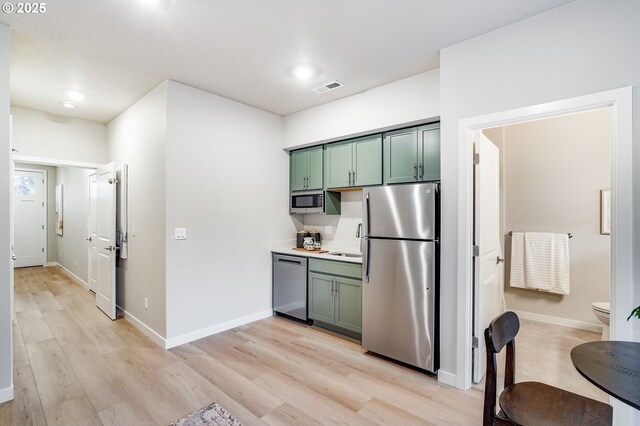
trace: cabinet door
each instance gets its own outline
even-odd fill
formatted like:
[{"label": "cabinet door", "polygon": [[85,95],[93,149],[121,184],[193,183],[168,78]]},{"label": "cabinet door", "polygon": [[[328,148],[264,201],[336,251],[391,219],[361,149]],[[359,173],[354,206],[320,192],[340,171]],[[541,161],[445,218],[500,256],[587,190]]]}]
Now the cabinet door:
[{"label": "cabinet door", "polygon": [[307,189],[312,190],[319,189],[323,189],[323,149],[321,145],[320,147],[308,151],[307,172]]},{"label": "cabinet door", "polygon": [[440,129],[439,124],[422,126],[418,129],[419,147],[419,168],[420,180],[427,181],[440,180]]},{"label": "cabinet door", "polygon": [[353,159],[354,181],[352,186],[380,185],[382,182],[382,139],[380,134],[373,137],[369,137],[355,140],[352,145]]},{"label": "cabinet door", "polygon": [[352,148],[351,143],[328,144],[325,151],[325,170],[326,188],[338,188],[350,186],[350,173],[352,169]]},{"label": "cabinet door", "polygon": [[361,281],[355,279],[339,277],[335,278],[337,283],[336,314],[335,325],[346,329],[360,333],[361,331],[361,303],[362,299],[361,294]]},{"label": "cabinet door", "polygon": [[290,179],[291,191],[300,191],[306,189],[307,164],[308,156],[308,151],[295,151],[291,153],[290,160]]},{"label": "cabinet door", "polygon": [[384,183],[393,183],[412,182],[416,181],[418,161],[417,145],[417,127],[385,133],[384,142]]},{"label": "cabinet door", "polygon": [[335,306],[334,295],[332,289],[332,276],[310,272],[308,281],[309,289],[309,304],[308,315],[310,319],[318,320],[330,324],[334,324]]}]

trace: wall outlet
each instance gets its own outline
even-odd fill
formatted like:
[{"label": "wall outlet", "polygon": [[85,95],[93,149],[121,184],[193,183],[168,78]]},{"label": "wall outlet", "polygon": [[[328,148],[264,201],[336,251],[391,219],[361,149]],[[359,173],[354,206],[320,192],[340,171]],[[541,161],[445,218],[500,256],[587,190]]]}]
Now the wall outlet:
[{"label": "wall outlet", "polygon": [[148,304],[148,299],[146,296],[144,299],[144,306],[145,310],[148,310],[149,309]]},{"label": "wall outlet", "polygon": [[333,231],[332,228],[332,227],[327,225],[327,226],[324,227],[324,234],[329,235],[331,235]]},{"label": "wall outlet", "polygon": [[175,228],[174,231],[174,239],[177,240],[186,240],[187,238],[187,229],[185,228]]}]

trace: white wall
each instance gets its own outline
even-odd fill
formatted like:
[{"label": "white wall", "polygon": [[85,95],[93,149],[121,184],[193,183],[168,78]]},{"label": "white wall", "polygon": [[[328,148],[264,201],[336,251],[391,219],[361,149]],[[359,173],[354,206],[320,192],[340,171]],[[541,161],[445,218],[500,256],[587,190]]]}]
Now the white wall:
[{"label": "white wall", "polygon": [[[246,318],[257,318],[271,313],[271,259],[269,253],[269,241],[294,238],[296,229],[288,213],[288,156],[282,149],[282,117],[182,84],[170,81],[168,90],[166,202],[167,218],[165,233],[167,252],[167,337],[174,343],[195,336],[202,336]],[[174,240],[174,227],[186,227],[188,239],[180,241]]]},{"label": "white wall", "polygon": [[570,240],[571,288],[570,296],[509,287],[509,236],[504,237],[506,260],[505,298],[508,309],[539,314],[601,326],[601,322],[592,314],[591,303],[610,302],[611,236],[600,234],[600,190],[611,188],[611,109],[602,109],[583,113],[563,116],[493,129],[502,133],[501,156],[504,162],[504,190],[505,234],[510,231],[573,233]]},{"label": "white wall", "polygon": [[104,164],[107,160],[107,149],[106,124],[80,119],[65,117],[20,107],[12,106],[11,111],[13,118],[13,140],[14,148],[18,149],[18,155],[70,161]]},{"label": "white wall", "polygon": [[[323,244],[332,243],[338,244],[334,250],[343,250],[351,252],[359,252],[361,248],[360,245],[360,239],[356,237],[356,233],[358,224],[362,223],[362,191],[350,191],[341,193],[341,215],[337,216],[325,215],[302,215],[304,228],[308,230],[315,230],[320,232]],[[324,229],[328,226],[331,227],[331,233],[326,233]]]},{"label": "white wall", "polygon": [[13,168],[17,169],[22,168],[26,169],[45,170],[47,171],[47,251],[47,262],[57,262],[57,243],[55,225],[55,194],[56,176],[57,168],[52,166],[48,166],[20,163],[15,163]]},{"label": "white wall", "polygon": [[286,149],[362,135],[399,126],[425,122],[430,119],[436,119],[440,114],[440,70],[433,70],[378,87],[365,92],[289,115],[284,120],[284,145]]},{"label": "white wall", "polygon": [[[460,119],[573,97],[620,87],[640,84],[640,57],[637,53],[640,42],[640,26],[636,25],[640,12],[640,2],[633,0],[618,0],[613,8],[610,1],[599,0],[577,1],[448,48],[441,51],[442,183],[443,218],[442,225],[442,291],[441,295],[442,329],[441,369],[456,374],[457,283],[458,171],[459,155],[467,155],[458,148],[458,123]],[[638,134],[640,119],[637,113],[638,103],[637,90],[634,90],[634,128]],[[640,187],[634,187],[634,212],[640,212]],[[634,230],[636,246],[635,264],[640,265],[637,254],[640,241],[640,228]],[[640,305],[640,291],[636,285],[636,293],[631,296]],[[634,139],[635,148],[640,147],[637,135]],[[636,149],[634,160],[638,161],[640,149]],[[635,171],[640,174],[640,163],[636,163]],[[640,217],[636,216],[635,223],[640,223]],[[640,179],[637,173],[634,180]]]},{"label": "white wall", "polygon": [[64,227],[62,236],[56,235],[57,245],[57,262],[83,282],[88,285],[88,248],[86,239],[88,235],[89,197],[89,175],[96,170],[70,167],[58,167],[56,185],[63,185],[63,211]]},{"label": "white wall", "polygon": [[[13,398],[12,365],[12,325],[13,295],[12,280],[13,272],[11,258],[10,203],[4,202],[0,204],[0,403]],[[10,109],[9,65],[10,57],[10,28],[0,23],[0,200],[10,200],[12,196],[10,171],[11,153],[9,121]]]},{"label": "white wall", "polygon": [[[166,327],[165,302],[165,242],[166,138],[167,83],[164,82],[142,98],[107,125],[107,133],[109,152],[108,161],[127,162],[129,166],[128,200],[129,204],[129,260],[119,262],[117,304],[160,336],[165,336]],[[149,298],[149,310],[144,309],[144,297]]]}]

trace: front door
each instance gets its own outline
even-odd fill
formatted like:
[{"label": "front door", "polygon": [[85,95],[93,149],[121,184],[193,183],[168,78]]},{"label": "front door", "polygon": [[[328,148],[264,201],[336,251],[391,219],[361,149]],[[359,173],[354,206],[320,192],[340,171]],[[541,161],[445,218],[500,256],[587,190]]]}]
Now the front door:
[{"label": "front door", "polygon": [[476,131],[474,142],[474,149],[479,161],[475,166],[474,191],[474,245],[478,247],[474,261],[474,302],[473,333],[477,343],[473,349],[473,383],[479,383],[485,374],[486,366],[486,352],[484,338],[484,332],[492,319],[501,314],[504,310],[502,276],[503,260],[500,233],[500,181],[499,149],[480,131]]},{"label": "front door", "polygon": [[116,320],[116,287],[115,283],[116,277],[115,271],[116,263],[116,172],[114,163],[110,163],[96,170],[95,197],[96,209],[95,207],[96,234],[90,243],[95,244],[96,257],[91,274],[95,277],[96,305],[100,309],[112,319]]},{"label": "front door", "polygon": [[46,211],[45,180],[43,171],[24,170],[16,169],[13,175],[13,199],[14,237],[15,267],[43,266],[46,262],[45,254],[46,240]]}]

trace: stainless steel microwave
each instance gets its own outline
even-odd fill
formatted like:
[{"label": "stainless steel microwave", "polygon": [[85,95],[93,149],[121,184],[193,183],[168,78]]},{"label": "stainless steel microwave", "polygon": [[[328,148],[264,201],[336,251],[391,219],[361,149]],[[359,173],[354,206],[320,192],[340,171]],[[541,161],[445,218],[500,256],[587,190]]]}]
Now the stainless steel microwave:
[{"label": "stainless steel microwave", "polygon": [[294,214],[313,214],[311,213],[321,214],[325,212],[325,202],[324,191],[321,190],[317,191],[313,191],[295,192],[291,194],[291,213]]}]

